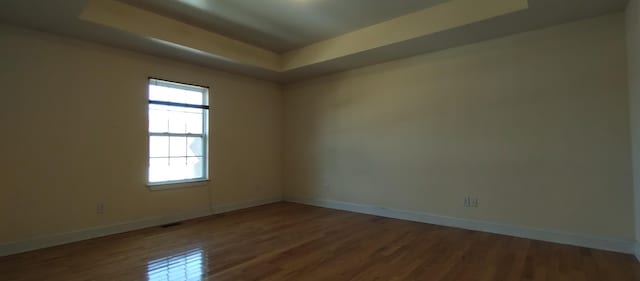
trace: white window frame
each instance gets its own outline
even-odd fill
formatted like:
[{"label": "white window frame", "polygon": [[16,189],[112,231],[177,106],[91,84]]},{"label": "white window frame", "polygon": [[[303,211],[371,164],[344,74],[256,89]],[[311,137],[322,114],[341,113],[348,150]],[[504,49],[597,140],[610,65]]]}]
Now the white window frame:
[{"label": "white window frame", "polygon": [[[162,86],[172,88],[194,91],[200,91],[203,96],[203,105],[196,105],[179,103],[163,101],[151,100],[148,91],[147,96],[148,103],[147,108],[147,143],[148,147],[147,154],[147,174],[146,179],[147,185],[152,189],[162,189],[183,187],[187,187],[193,184],[201,183],[209,181],[209,113],[210,109],[209,102],[209,87],[205,86],[196,85],[149,77],[148,82],[148,88],[152,85]],[[180,180],[173,180],[153,182],[150,181],[150,160],[154,157],[151,157],[150,140],[154,136],[160,136],[193,137],[202,139],[203,147],[203,166],[202,177]],[[152,104],[173,106],[177,107],[194,108],[198,108],[203,110],[202,130],[202,134],[184,133],[156,132],[150,132],[149,123],[150,114],[149,109]]]}]

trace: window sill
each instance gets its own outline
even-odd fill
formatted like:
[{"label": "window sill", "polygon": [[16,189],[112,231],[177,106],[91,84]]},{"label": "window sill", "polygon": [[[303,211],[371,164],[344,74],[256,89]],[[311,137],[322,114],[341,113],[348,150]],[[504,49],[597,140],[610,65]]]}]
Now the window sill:
[{"label": "window sill", "polygon": [[147,186],[150,190],[155,191],[169,190],[174,189],[178,189],[196,187],[206,186],[210,183],[210,179],[199,179],[197,180],[183,181],[167,182],[151,183],[147,183]]}]

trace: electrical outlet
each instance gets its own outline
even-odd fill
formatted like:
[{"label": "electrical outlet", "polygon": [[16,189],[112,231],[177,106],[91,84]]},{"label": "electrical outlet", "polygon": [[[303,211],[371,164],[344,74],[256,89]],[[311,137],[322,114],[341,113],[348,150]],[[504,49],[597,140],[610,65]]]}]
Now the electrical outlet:
[{"label": "electrical outlet", "polygon": [[478,208],[479,204],[479,199],[476,197],[475,197],[471,199],[471,207],[476,208]]},{"label": "electrical outlet", "polygon": [[469,196],[465,196],[464,199],[464,207],[469,208],[478,208],[479,206],[479,201],[478,197]]},{"label": "electrical outlet", "polygon": [[96,205],[96,214],[100,214],[99,215],[103,214],[105,210],[104,203],[100,202]]}]

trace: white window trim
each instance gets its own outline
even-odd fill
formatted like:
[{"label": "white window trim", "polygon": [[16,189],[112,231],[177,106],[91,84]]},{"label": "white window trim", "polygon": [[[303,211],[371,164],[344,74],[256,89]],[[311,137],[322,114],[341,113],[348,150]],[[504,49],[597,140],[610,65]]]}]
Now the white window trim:
[{"label": "white window trim", "polygon": [[155,183],[147,183],[147,187],[153,191],[166,190],[177,189],[197,187],[207,186],[211,181],[210,179],[202,179],[198,180],[191,180],[175,181],[171,181]]}]

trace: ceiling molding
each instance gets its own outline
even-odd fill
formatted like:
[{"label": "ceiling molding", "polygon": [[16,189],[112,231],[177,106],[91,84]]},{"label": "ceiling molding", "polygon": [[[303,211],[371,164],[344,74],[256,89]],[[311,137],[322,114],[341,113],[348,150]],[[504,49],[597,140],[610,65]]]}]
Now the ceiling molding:
[{"label": "ceiling molding", "polygon": [[185,49],[197,50],[228,61],[262,68],[273,71],[281,71],[281,56],[273,52],[242,42],[166,17],[114,0],[89,0],[79,16],[80,19],[107,26],[161,42],[165,42],[181,46]]},{"label": "ceiling molding", "polygon": [[89,0],[79,16],[80,19],[123,31],[167,45],[178,47],[185,51],[202,54],[228,62],[260,68],[277,73],[286,72],[352,55],[457,28],[511,13],[528,9],[528,0],[452,0],[412,13],[300,48],[300,49],[280,54],[264,49],[167,17],[114,0]]},{"label": "ceiling molding", "polygon": [[483,1],[473,0],[452,0],[438,5],[351,32],[346,34],[310,45],[297,50],[288,52],[283,55],[283,70],[286,71],[309,65],[323,62],[386,46],[452,29],[511,13],[528,9],[528,0],[487,0]]}]

